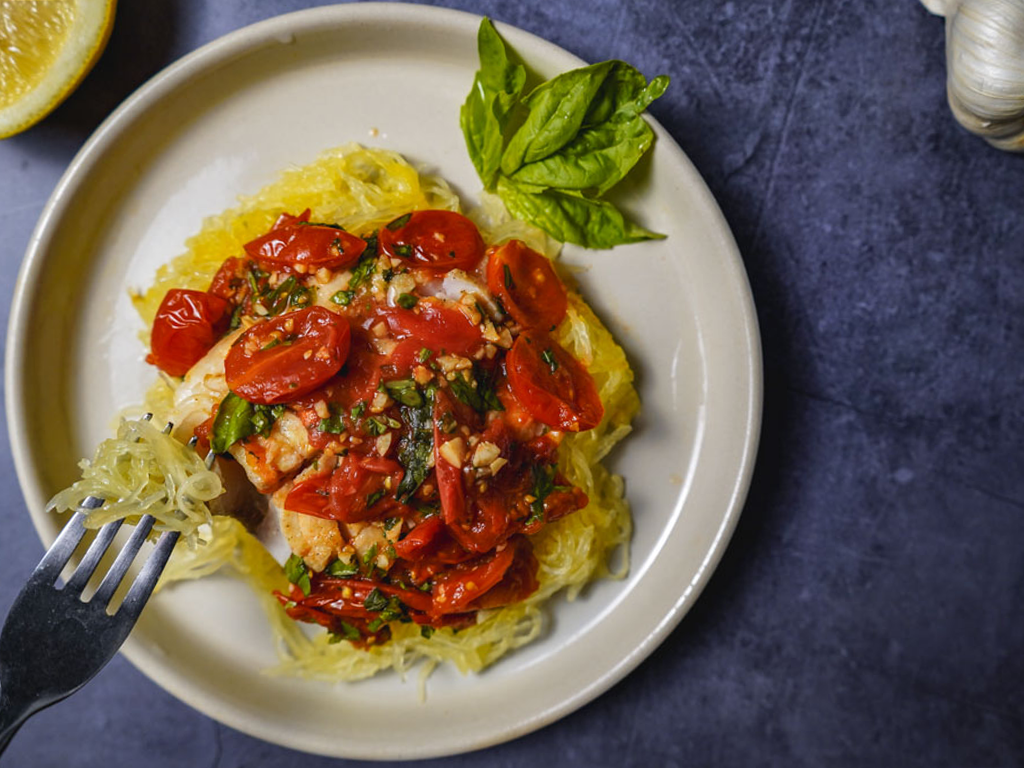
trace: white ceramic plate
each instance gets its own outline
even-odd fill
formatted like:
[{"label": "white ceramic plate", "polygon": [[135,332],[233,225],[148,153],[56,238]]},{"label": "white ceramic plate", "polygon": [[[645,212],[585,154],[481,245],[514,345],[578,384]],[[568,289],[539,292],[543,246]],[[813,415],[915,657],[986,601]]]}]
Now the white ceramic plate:
[{"label": "white ceramic plate", "polygon": [[[160,686],[213,718],[266,740],[315,753],[362,758],[409,758],[458,753],[523,735],[583,705],[628,673],[662,641],[691,606],[717,564],[737,520],[749,481],[759,428],[761,393],[760,346],[748,283],[729,229],[701,179],[674,141],[657,125],[657,143],[627,199],[640,222],[669,238],[599,253],[566,247],[564,260],[583,267],[580,288],[623,343],[637,372],[644,408],[635,432],[614,455],[615,469],[626,477],[635,520],[631,573],[625,581],[597,583],[574,602],[553,601],[549,632],[477,677],[441,669],[430,678],[427,701],[420,701],[415,680],[404,683],[391,673],[348,687],[261,675],[276,660],[265,621],[254,596],[240,582],[218,577],[176,586],[153,600],[123,652]],[[18,474],[38,531],[48,544],[56,534],[56,521],[42,511],[49,496],[75,478],[76,462],[109,433],[118,410],[139,402],[152,377],[136,334],[142,328],[127,299],[128,288],[148,285],[157,266],[177,254],[205,216],[233,205],[238,195],[258,190],[285,167],[309,162],[323,149],[353,141],[396,150],[442,174],[467,198],[480,189],[458,129],[458,110],[477,66],[477,17],[449,10],[392,4],[353,4],[294,13],[243,29],[200,49],[154,78],[104,123],[75,159],[49,202],[32,239],[16,290],[7,349],[7,411]],[[522,31],[498,25],[508,42],[544,77],[581,65],[573,55]]]}]

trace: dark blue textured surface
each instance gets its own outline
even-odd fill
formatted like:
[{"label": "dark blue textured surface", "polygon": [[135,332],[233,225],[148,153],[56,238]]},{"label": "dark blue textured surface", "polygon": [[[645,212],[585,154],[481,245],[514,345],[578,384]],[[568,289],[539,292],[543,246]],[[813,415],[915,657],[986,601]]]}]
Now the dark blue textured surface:
[{"label": "dark blue textured surface", "polygon": [[[588,60],[624,57],[651,75],[668,72],[674,85],[652,110],[702,172],[732,226],[749,272],[762,328],[766,377],[764,434],[751,494],[732,545],[695,609],[650,659],[606,695],[555,725],[513,743],[431,765],[577,765],[854,766],[1012,766],[1024,762],[1024,277],[1024,158],[997,152],[955,126],[944,103],[943,25],[915,2],[816,0],[520,0],[461,0],[442,4],[489,15],[539,34]],[[0,144],[0,294],[6,319],[15,273],[35,219],[68,161],[103,117],[145,79],[189,50],[248,23],[313,4],[292,0],[151,0],[122,3],[109,50],[82,87],[43,124]],[[180,704],[119,658],[79,695],[28,722],[5,757],[11,766],[325,766],[337,763],[271,746],[223,727]],[[42,550],[19,503],[6,506],[0,549],[0,611],[5,611]],[[0,457],[0,486],[11,500],[21,500],[6,444]]]}]

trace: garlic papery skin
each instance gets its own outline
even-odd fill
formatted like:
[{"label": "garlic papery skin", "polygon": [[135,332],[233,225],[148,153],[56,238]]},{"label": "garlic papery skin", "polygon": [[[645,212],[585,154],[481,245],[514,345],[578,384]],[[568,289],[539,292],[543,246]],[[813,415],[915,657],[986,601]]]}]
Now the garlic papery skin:
[{"label": "garlic papery skin", "polygon": [[921,0],[927,8],[946,17],[947,94],[951,110],[960,124],[968,130],[984,138],[996,148],[1013,151],[1024,151],[1024,0]]}]

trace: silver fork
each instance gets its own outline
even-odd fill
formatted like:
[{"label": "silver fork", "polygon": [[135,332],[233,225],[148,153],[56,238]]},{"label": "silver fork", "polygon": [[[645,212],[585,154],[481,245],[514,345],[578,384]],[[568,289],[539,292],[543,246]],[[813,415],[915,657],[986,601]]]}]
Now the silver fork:
[{"label": "silver fork", "polygon": [[144,515],[88,603],[82,600],[82,593],[124,521],[114,521],[103,526],[63,589],[56,582],[86,532],[82,523],[87,514],[80,509],[96,509],[104,500],[89,496],[57,537],[14,602],[0,635],[0,754],[27,718],[78,690],[112,658],[127,637],[150,596],[179,536],[178,532],[164,532],[116,612],[110,615],[106,608],[155,523],[152,515]]}]

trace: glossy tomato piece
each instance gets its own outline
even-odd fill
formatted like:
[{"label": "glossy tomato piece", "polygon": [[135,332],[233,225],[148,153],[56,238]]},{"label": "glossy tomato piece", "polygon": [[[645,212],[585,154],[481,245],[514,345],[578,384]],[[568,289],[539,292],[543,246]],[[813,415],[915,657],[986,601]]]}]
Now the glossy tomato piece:
[{"label": "glossy tomato piece", "polygon": [[502,304],[515,321],[526,328],[535,328],[547,331],[557,326],[565,316],[568,304],[567,293],[550,260],[518,240],[513,240],[489,250],[486,274],[489,291],[501,300]]},{"label": "glossy tomato piece", "polygon": [[275,317],[258,323],[243,333],[231,347],[225,359],[225,373],[229,388],[242,398],[257,404],[275,404],[295,401],[320,386],[337,373],[347,358],[350,345],[350,331],[347,321],[339,315],[322,307],[315,306]]},{"label": "glossy tomato piece", "polygon": [[231,302],[236,302],[240,293],[247,284],[245,278],[245,261],[237,257],[231,257],[222,264],[212,281],[208,292]]},{"label": "glossy tomato piece", "polygon": [[382,251],[390,257],[407,260],[414,266],[441,272],[445,272],[455,268],[472,271],[484,255],[485,245],[475,224],[463,215],[452,211],[440,210],[413,211],[398,218],[379,230],[378,239]]},{"label": "glossy tomato piece", "polygon": [[604,410],[592,377],[577,360],[546,334],[538,333],[524,333],[517,338],[505,361],[509,386],[513,395],[534,418],[553,429],[576,432],[592,429],[600,423]]},{"label": "glossy tomato piece", "polygon": [[435,394],[434,415],[434,443],[435,473],[443,518],[448,530],[461,547],[472,552],[486,552],[495,547],[508,532],[509,522],[507,508],[508,498],[496,504],[479,504],[475,488],[471,485],[467,488],[462,476],[462,470],[448,461],[442,449],[446,443],[454,439],[462,439],[458,430],[446,431],[445,425],[457,424],[457,409],[447,391],[441,390]]},{"label": "glossy tomato piece", "polygon": [[417,525],[403,538],[394,545],[398,557],[410,561],[417,561],[433,551],[442,538],[445,531],[445,525],[443,519],[437,515],[433,515]]},{"label": "glossy tomato piece", "polygon": [[296,483],[285,498],[284,508],[293,512],[320,517],[330,517],[326,514],[325,509],[330,499],[328,487],[331,475],[327,474],[305,479]]},{"label": "glossy tomato piece", "polygon": [[404,473],[402,466],[391,459],[350,455],[341,458],[331,477],[329,486],[330,500],[325,510],[327,516],[348,523],[363,522],[397,512],[403,512],[406,508],[394,499],[394,494]]},{"label": "glossy tomato piece", "polygon": [[516,546],[506,546],[499,551],[492,552],[470,561],[455,566],[450,570],[437,576],[434,581],[433,592],[433,613],[440,614],[464,612],[473,601],[477,600],[500,582],[515,560]]},{"label": "glossy tomato piece", "polygon": [[219,296],[204,292],[184,289],[171,289],[165,296],[158,309],[151,333],[151,352],[145,360],[172,376],[182,376],[212,348],[226,330],[230,320],[231,308],[229,302]]},{"label": "glossy tomato piece", "polygon": [[[339,269],[354,264],[366,248],[366,241],[339,228],[321,224],[310,224],[301,218],[282,214],[271,231],[245,244],[244,249],[249,256],[264,264],[292,267],[301,265],[313,270],[320,268]],[[308,210],[301,215],[308,217]]]},{"label": "glossy tomato piece", "polygon": [[508,548],[515,550],[513,562],[505,572],[498,583],[474,600],[467,604],[466,608],[470,610],[480,610],[500,607],[524,600],[540,586],[535,574],[538,566],[530,541],[526,538],[519,535],[508,542]]},{"label": "glossy tomato piece", "polygon": [[423,298],[412,308],[390,307],[382,311],[390,332],[400,339],[413,339],[422,346],[438,352],[442,350],[451,354],[470,355],[484,345],[480,330],[461,310],[441,300],[433,298]]}]

